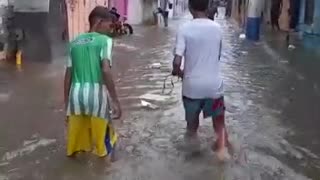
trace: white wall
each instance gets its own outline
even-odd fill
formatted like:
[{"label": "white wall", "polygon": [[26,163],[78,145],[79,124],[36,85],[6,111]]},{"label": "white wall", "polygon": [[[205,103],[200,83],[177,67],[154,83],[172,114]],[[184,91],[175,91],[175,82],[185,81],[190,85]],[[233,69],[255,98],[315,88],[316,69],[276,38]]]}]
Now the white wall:
[{"label": "white wall", "polygon": [[8,6],[8,0],[0,0],[0,7],[3,6]]},{"label": "white wall", "polygon": [[129,0],[128,3],[128,23],[133,24],[141,24],[143,19],[143,0]]},{"label": "white wall", "polygon": [[50,0],[13,0],[14,10],[16,12],[49,12],[49,8]]}]

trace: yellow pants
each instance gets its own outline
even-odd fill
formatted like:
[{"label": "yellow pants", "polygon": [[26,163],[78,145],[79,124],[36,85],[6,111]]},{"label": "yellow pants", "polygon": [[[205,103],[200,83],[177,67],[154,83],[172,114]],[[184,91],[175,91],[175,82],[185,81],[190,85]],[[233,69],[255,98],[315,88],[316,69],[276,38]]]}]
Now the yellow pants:
[{"label": "yellow pants", "polygon": [[117,140],[117,136],[110,122],[110,121],[100,118],[88,116],[84,116],[78,115],[80,116],[70,116],[68,119],[68,123],[67,146],[67,156],[71,156],[78,152],[83,151],[88,152],[90,151],[97,155],[97,156],[102,157],[109,155],[112,151],[115,144]]}]

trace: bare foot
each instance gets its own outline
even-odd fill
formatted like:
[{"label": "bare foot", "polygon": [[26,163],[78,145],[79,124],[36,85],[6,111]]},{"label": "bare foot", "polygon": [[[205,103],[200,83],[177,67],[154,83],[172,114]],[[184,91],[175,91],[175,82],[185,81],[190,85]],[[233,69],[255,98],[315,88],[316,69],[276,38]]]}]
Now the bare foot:
[{"label": "bare foot", "polygon": [[200,139],[198,138],[197,134],[193,134],[193,135],[186,134],[185,137],[185,139],[186,147],[189,151],[194,152],[200,151],[201,145]]},{"label": "bare foot", "polygon": [[74,152],[73,154],[69,155],[66,156],[70,159],[76,159],[77,155],[81,152]]},{"label": "bare foot", "polygon": [[224,147],[216,151],[216,155],[218,159],[218,160],[222,161],[226,161],[231,159],[231,157],[227,149],[227,148]]},{"label": "bare foot", "polygon": [[110,154],[110,161],[112,162],[116,162],[118,159],[117,153],[114,151]]}]

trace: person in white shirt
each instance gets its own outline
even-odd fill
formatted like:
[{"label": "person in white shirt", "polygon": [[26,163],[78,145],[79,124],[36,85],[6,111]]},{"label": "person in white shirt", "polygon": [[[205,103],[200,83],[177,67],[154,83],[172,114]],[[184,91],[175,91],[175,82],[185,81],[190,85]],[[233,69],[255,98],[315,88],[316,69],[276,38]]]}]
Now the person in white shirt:
[{"label": "person in white shirt", "polygon": [[[230,145],[225,126],[225,109],[223,93],[223,81],[220,75],[219,63],[221,54],[222,42],[222,30],[219,24],[207,18],[208,0],[189,0],[189,9],[194,18],[193,20],[182,25],[182,27],[178,30],[175,48],[175,55],[173,63],[173,68],[172,75],[181,77],[183,79],[182,92],[187,124],[187,137],[197,137],[197,132],[199,125],[199,117],[201,112],[203,112],[204,118],[212,117],[214,129],[217,135],[217,141],[214,143],[213,148],[221,158],[225,157],[226,147]],[[183,56],[184,58],[184,68],[182,71],[181,67]]]},{"label": "person in white shirt", "polygon": [[158,5],[160,5],[156,10],[154,13],[155,20],[157,18],[157,14],[161,14],[163,18],[165,27],[169,26],[168,25],[169,11],[171,9],[172,9],[173,4],[172,4],[171,0],[160,0],[159,2],[160,4]]}]

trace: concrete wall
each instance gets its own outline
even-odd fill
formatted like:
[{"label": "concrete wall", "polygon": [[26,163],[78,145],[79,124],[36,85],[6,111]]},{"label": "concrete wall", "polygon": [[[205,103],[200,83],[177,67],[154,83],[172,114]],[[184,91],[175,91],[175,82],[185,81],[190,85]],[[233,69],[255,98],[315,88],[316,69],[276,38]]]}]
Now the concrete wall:
[{"label": "concrete wall", "polygon": [[129,0],[128,3],[128,23],[133,24],[141,24],[143,21],[143,0]]},{"label": "concrete wall", "polygon": [[[62,32],[65,26],[64,20],[65,18],[60,10],[60,6],[64,0],[51,0],[53,1],[45,0],[16,0],[10,2],[15,6],[14,11],[13,27],[11,31],[12,36],[14,36],[14,30],[17,29],[23,30],[25,35],[23,40],[18,42],[19,49],[23,50],[22,51],[22,56],[25,61],[51,61],[54,57],[51,55],[61,56],[61,50],[65,49],[64,43],[62,40]],[[14,55],[17,44],[14,40],[11,40],[9,47],[9,56],[14,59]],[[55,50],[59,50],[58,52]]]},{"label": "concrete wall", "polygon": [[157,0],[128,0],[128,7],[127,5],[128,11],[127,15],[128,21],[128,23],[135,25],[136,24],[143,24],[141,23],[147,24],[151,24],[154,22],[153,15],[153,11],[156,9],[157,5]]},{"label": "concrete wall", "polygon": [[116,6],[118,10],[120,15],[123,16],[127,16],[128,4],[128,0],[117,0],[116,2]]},{"label": "concrete wall", "polygon": [[32,13],[20,12],[15,12],[15,24],[17,28],[22,29],[25,33],[25,39],[18,45],[21,47],[23,54],[23,59],[35,61],[47,61],[51,59],[51,46],[48,28],[48,13],[44,12],[36,12]]},{"label": "concrete wall", "polygon": [[177,17],[185,14],[187,10],[187,0],[173,0],[173,17]]},{"label": "concrete wall", "polygon": [[[62,40],[62,33],[65,28],[67,28],[70,39],[74,38],[75,36],[88,30],[88,16],[91,10],[97,5],[108,6],[108,0],[31,0],[10,0],[15,7],[15,13],[14,22],[15,28],[22,29],[25,33],[25,39],[19,43],[20,49],[22,49],[23,55],[23,59],[27,61],[49,61],[54,58],[52,55],[61,55],[61,51],[65,51],[65,41]],[[63,4],[67,4],[67,12],[62,10],[61,7]],[[11,47],[15,47],[15,43],[11,43]]]},{"label": "concrete wall", "polygon": [[143,6],[143,15],[142,22],[145,24],[154,24],[154,19],[153,12],[155,11],[158,6],[158,1],[156,0],[142,0]]},{"label": "concrete wall", "polygon": [[8,9],[8,0],[0,0],[0,60],[2,60],[6,58],[6,50],[8,46],[8,35],[7,22],[10,11],[9,13]]},{"label": "concrete wall", "polygon": [[85,32],[89,30],[89,26],[88,17],[92,9],[98,5],[104,6],[108,6],[108,0],[94,0],[96,1],[90,0],[73,0],[71,1],[67,0],[63,0],[66,2],[67,6],[68,21],[69,39],[71,40],[80,34]]},{"label": "concrete wall", "polygon": [[14,10],[16,12],[49,12],[49,8],[50,0],[13,0]]},{"label": "concrete wall", "polygon": [[18,43],[19,49],[21,49],[23,54],[23,59],[26,61],[48,61],[52,60],[52,49],[53,45],[57,42],[61,42],[61,38],[60,40],[63,25],[62,22],[63,18],[60,11],[60,4],[63,0],[48,1],[50,0],[16,0],[13,2],[14,8],[14,25],[16,29],[20,29],[24,31],[25,36],[23,40]]}]

